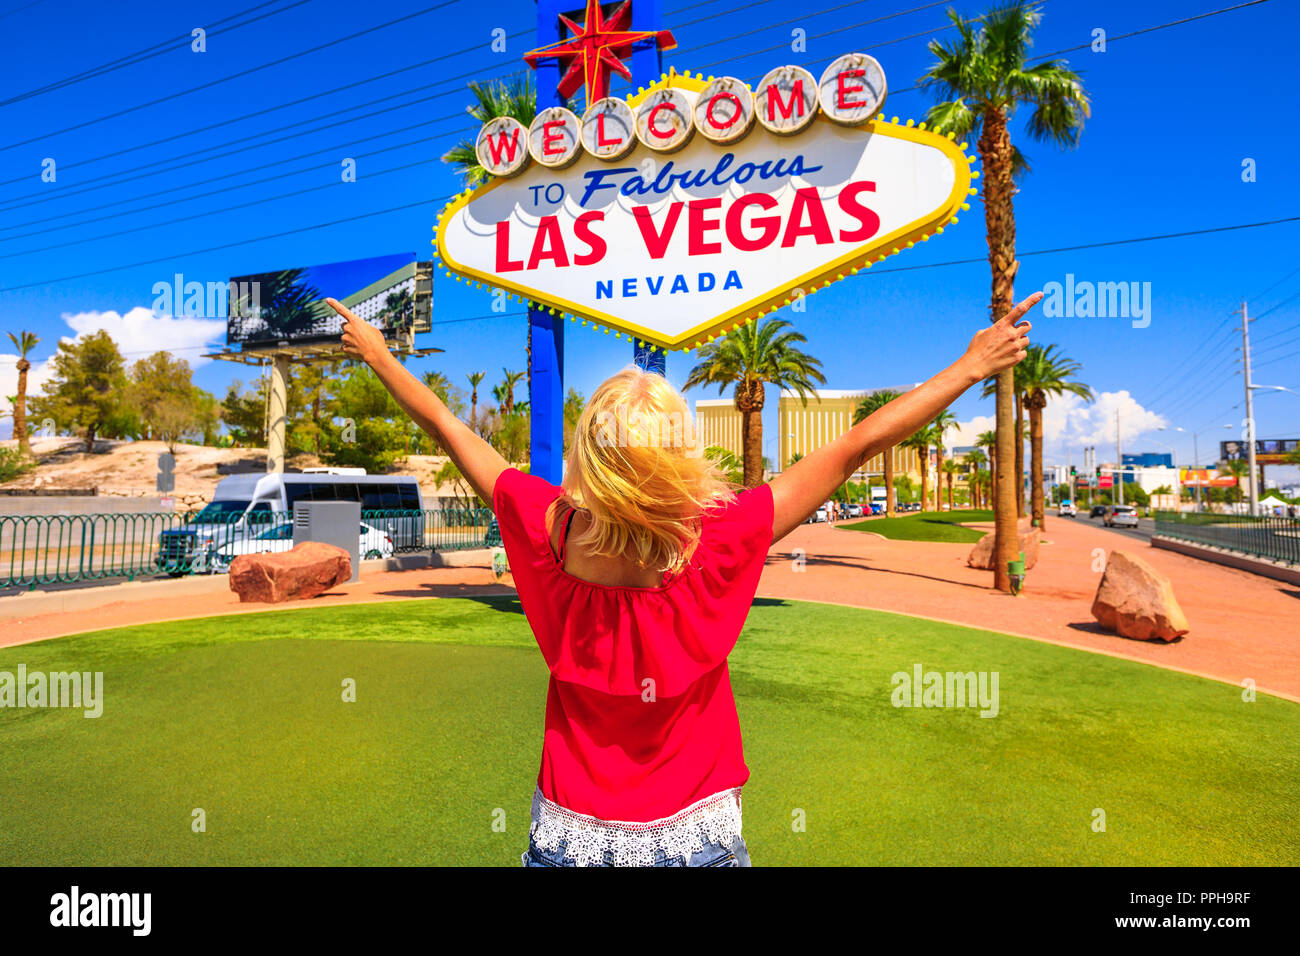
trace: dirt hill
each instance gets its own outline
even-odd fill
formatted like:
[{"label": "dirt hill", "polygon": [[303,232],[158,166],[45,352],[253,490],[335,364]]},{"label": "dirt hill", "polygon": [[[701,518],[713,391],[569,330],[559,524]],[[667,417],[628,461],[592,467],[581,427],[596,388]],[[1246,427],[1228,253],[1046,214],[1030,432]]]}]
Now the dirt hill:
[{"label": "dirt hill", "polygon": [[[168,450],[160,441],[98,441],[92,454],[85,453],[82,440],[66,437],[32,438],[32,450],[40,465],[14,480],[0,484],[0,489],[38,489],[44,493],[95,488],[99,495],[126,497],[155,496],[159,456]],[[265,472],[265,448],[227,448],[181,445],[175,451],[174,484],[178,506],[210,501],[219,480],[229,474]],[[434,507],[437,498],[455,496],[458,490],[449,485],[440,487],[433,477],[448,459],[442,456],[410,456],[390,473],[416,476],[428,507]],[[291,458],[287,470],[296,471],[323,464],[313,454]],[[11,440],[2,444],[12,447],[16,444]]]}]

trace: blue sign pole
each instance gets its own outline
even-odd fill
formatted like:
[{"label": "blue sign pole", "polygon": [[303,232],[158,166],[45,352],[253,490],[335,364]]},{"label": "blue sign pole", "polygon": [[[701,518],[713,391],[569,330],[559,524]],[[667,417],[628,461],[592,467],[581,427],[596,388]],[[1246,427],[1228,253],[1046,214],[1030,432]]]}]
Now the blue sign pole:
[{"label": "blue sign pole", "polygon": [[[657,43],[651,40],[634,47],[631,59],[632,87],[646,87],[656,82],[662,74],[662,53]],[[661,0],[633,0],[631,29],[635,31],[657,31],[661,29],[662,9]],[[666,352],[652,346],[639,344],[634,340],[633,344],[635,365],[644,370],[666,376]]]},{"label": "blue sign pole", "polygon": [[[563,317],[551,314],[534,304],[530,304],[528,319],[531,363],[529,384],[530,418],[530,472],[554,484],[561,483],[563,470],[563,413],[564,393],[563,374],[564,332]],[[559,15],[573,5],[574,0],[537,0],[537,47],[545,46],[562,40]],[[557,91],[560,76],[559,62],[541,61],[536,68],[538,110],[566,104]]]}]

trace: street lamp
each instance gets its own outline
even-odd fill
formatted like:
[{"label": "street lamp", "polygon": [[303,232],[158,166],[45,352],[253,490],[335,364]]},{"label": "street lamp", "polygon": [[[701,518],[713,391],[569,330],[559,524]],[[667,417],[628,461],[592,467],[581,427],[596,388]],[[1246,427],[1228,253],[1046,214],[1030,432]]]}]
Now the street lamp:
[{"label": "street lamp", "polygon": [[1288,392],[1289,393],[1300,397],[1300,393],[1292,389],[1286,387],[1274,385],[1258,385],[1252,384],[1249,388],[1256,390],[1262,390]]}]

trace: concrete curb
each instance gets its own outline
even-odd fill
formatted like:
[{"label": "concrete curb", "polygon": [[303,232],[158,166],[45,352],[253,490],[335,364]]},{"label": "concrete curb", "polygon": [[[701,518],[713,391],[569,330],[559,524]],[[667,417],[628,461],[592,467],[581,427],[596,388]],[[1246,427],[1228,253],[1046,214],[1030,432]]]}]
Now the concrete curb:
[{"label": "concrete curb", "polygon": [[1161,536],[1153,536],[1150,541],[1151,546],[1168,550],[1203,560],[1293,584],[1300,585],[1300,568],[1238,553]]}]

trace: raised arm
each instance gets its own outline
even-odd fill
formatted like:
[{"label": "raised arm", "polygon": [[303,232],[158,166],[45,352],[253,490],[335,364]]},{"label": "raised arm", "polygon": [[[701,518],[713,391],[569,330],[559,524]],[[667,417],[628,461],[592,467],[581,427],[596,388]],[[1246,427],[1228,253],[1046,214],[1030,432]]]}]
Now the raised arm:
[{"label": "raised arm", "polygon": [[962,357],[920,386],[901,395],[833,441],[811,453],[782,472],[770,482],[774,503],[773,542],[777,541],[803,522],[869,459],[893,447],[939,414],[967,389],[1024,359],[1030,322],[1017,322],[1043,296],[1040,291],[1023,300],[998,321],[976,333]]},{"label": "raised arm", "polygon": [[342,343],[345,351],[360,358],[369,365],[410,417],[444,449],[478,495],[490,505],[497,478],[509,465],[499,453],[451,412],[437,395],[413,376],[389,350],[380,330],[356,316],[336,300],[329,298],[326,302],[345,319]]}]

